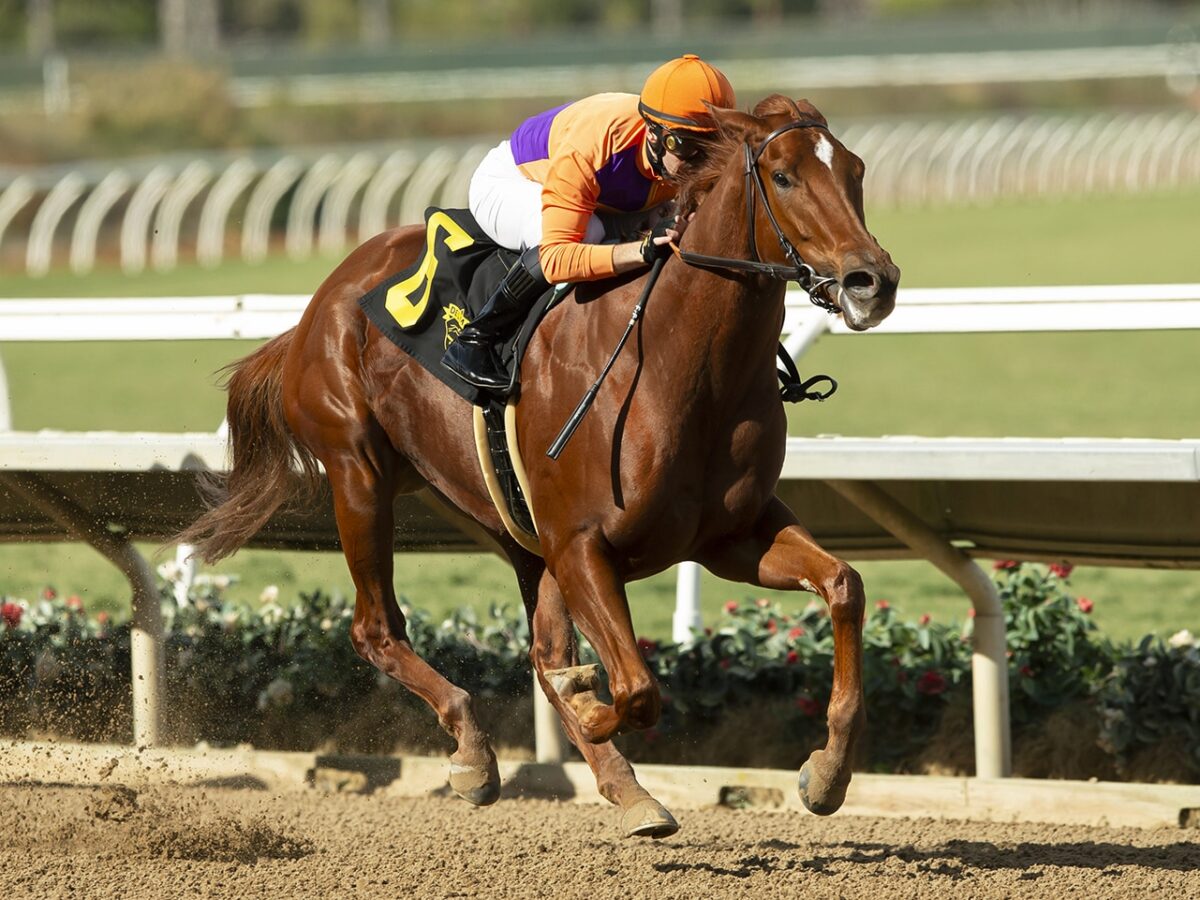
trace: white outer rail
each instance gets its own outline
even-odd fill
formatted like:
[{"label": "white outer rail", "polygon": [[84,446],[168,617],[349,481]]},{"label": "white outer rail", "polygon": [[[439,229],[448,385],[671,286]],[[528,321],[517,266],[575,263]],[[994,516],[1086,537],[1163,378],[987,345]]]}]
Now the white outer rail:
[{"label": "white outer rail", "polygon": [[[805,442],[803,477],[821,479],[961,585],[976,609],[973,667],[976,714],[976,774],[982,777],[1003,777],[1012,771],[1003,616],[992,583],[964,553],[944,542],[873,482],[881,473],[879,452],[885,452],[888,479],[979,477],[982,458],[976,446],[958,449],[953,441],[939,441],[937,454],[920,440],[843,440]],[[902,289],[896,312],[875,333],[1030,331],[1120,328],[1200,328],[1200,284],[950,289]],[[249,295],[220,297],[88,300],[0,300],[0,332],[6,340],[152,340],[188,338],[270,338],[293,325],[308,301],[304,296]],[[1200,448],[1132,441],[1094,451],[1095,441],[1030,442],[988,441],[986,471],[990,478],[1053,479],[1200,480]],[[160,623],[147,619],[147,602],[135,603],[135,671],[147,677],[136,696],[138,742],[153,742],[157,734]],[[6,483],[73,528],[127,573],[136,599],[145,594],[147,569],[128,556],[130,549],[106,544],[103,535],[92,534],[63,498],[51,496],[37,482],[16,482],[6,474]],[[784,330],[789,351],[797,357],[826,330],[838,333],[846,328],[810,306],[802,293],[789,294]],[[699,625],[699,569],[692,563],[680,567],[673,632],[680,641]],[[535,711],[540,759],[561,758],[565,747],[544,703]],[[0,431],[12,426],[8,397],[0,364]],[[90,440],[84,456],[94,461],[99,445]],[[448,159],[435,162],[440,171],[449,173]],[[783,476],[788,477],[793,454],[789,453]],[[39,442],[38,456],[46,454],[45,442]]]}]

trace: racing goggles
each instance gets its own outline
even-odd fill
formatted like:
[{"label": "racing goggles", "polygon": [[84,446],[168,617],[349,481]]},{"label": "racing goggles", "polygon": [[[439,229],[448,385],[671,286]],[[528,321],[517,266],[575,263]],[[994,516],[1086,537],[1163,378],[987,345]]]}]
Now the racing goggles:
[{"label": "racing goggles", "polygon": [[648,127],[657,138],[661,151],[670,152],[681,160],[689,162],[698,159],[704,155],[707,149],[706,142],[700,137],[683,132],[673,131],[652,120],[647,120]]}]

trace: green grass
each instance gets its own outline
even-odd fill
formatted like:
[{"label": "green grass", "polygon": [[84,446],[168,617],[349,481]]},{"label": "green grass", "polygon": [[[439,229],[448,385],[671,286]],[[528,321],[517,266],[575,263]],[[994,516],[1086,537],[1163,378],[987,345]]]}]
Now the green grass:
[{"label": "green grass", "polygon": [[[1194,332],[829,337],[803,360],[804,372],[828,371],[842,383],[835,400],[792,408],[792,433],[1158,437],[1200,437],[1200,380],[1183,376],[1194,370]],[[1193,248],[1200,226],[1200,191],[1133,197],[1107,197],[1008,204],[986,210],[965,208],[876,213],[872,228],[904,270],[903,284],[913,286],[1200,281],[1200,261]],[[211,373],[253,346],[250,342],[185,342],[0,344],[13,396],[15,426],[22,429],[212,430],[221,419],[224,401]],[[39,280],[6,276],[0,283],[0,296],[149,296],[262,292],[303,293],[313,289],[337,261],[325,258],[298,263],[276,259],[259,266],[231,263],[212,271],[193,267],[131,278],[110,270],[83,278],[63,273]],[[1187,627],[1200,632],[1200,579],[1194,573],[1090,568],[1075,570],[1073,588],[1096,602],[1096,620],[1113,637],[1128,638]],[[119,574],[86,546],[0,546],[0,594],[33,595],[47,584],[82,595],[92,609],[122,610],[128,591]],[[396,589],[414,604],[440,614],[456,605],[519,601],[510,573],[497,558],[405,553],[397,557]],[[265,584],[277,584],[286,598],[316,588],[349,591],[349,576],[338,555],[244,551],[215,570],[241,576],[233,596],[252,604]],[[958,589],[924,562],[860,563],[871,600],[886,598],[905,614],[962,619],[966,603]],[[669,573],[630,587],[631,603],[639,632],[656,638],[669,635],[675,581]],[[705,578],[705,619],[713,620],[725,599],[753,596],[753,589]]]}]

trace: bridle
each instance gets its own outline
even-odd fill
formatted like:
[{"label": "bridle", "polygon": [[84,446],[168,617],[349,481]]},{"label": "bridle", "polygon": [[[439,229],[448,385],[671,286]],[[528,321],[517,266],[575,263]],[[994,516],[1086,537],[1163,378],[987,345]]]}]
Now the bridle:
[{"label": "bridle", "polygon": [[[744,144],[747,211],[751,260],[711,256],[683,251],[672,243],[672,249],[687,264],[706,269],[750,272],[785,281],[796,281],[809,296],[812,303],[833,315],[842,311],[827,294],[829,287],[838,285],[836,279],[818,276],[814,269],[803,261],[798,251],[782,230],[770,206],[757,163],[769,143],[786,132],[800,128],[828,128],[817,120],[805,119],[791,122],[773,131],[753,151],[748,142]],[[593,403],[600,388],[637,323],[641,318],[646,304],[665,262],[665,257],[659,257],[653,264],[626,328],[611,356],[596,380],[583,397],[548,449],[547,456],[556,461]],[[781,344],[777,355],[784,369],[776,369],[782,384],[780,395],[785,402],[799,402],[805,400],[825,400],[837,390],[837,381],[828,375],[818,375],[802,380],[791,356]],[[771,224],[791,265],[761,262],[758,254],[755,224],[756,198],[759,193]]]},{"label": "bridle", "polygon": [[[745,259],[711,256],[677,249],[677,255],[687,264],[704,269],[744,272],[748,272],[784,281],[794,281],[808,294],[812,303],[832,314],[840,313],[841,309],[830,295],[830,289],[838,286],[837,279],[819,276],[813,267],[804,262],[799,252],[783,231],[770,205],[758,163],[767,146],[775,139],[785,133],[802,128],[818,128],[828,130],[824,123],[811,119],[803,119],[790,122],[772,131],[755,149],[748,142],[743,144],[745,167],[744,171],[747,221],[751,259]],[[790,265],[762,262],[758,254],[755,216],[757,198],[761,195],[764,209]]]}]

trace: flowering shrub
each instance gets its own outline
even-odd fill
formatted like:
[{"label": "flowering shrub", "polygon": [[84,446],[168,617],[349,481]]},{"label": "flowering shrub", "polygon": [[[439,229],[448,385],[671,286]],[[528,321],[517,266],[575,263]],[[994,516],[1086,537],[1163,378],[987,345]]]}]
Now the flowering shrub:
[{"label": "flowering shrub", "polygon": [[[332,745],[344,750],[440,749],[447,744],[424,705],[358,657],[349,639],[353,602],[318,591],[284,607],[274,586],[266,587],[255,610],[226,602],[227,576],[198,579],[185,605],[175,603],[171,571],[163,571],[162,602],[166,628],[167,732],[173,739],[293,749]],[[706,763],[793,765],[826,739],[825,714],[833,683],[833,634],[825,605],[814,601],[799,610],[761,599],[725,603],[719,623],[680,645],[639,639],[639,650],[662,686],[663,716],[657,728],[620,739],[632,758]],[[1092,601],[1068,593],[1069,565],[1037,566],[1006,562],[995,566],[1008,634],[1012,710],[1018,736],[1068,704],[1091,704],[1100,744],[1117,763],[1168,738],[1186,748],[1200,774],[1200,650],[1188,632],[1164,642],[1148,638],[1136,647],[1115,647],[1098,634],[1090,617]],[[0,734],[50,734],[93,740],[129,740],[129,625],[87,615],[78,597],[61,598],[49,589],[35,602],[0,597]],[[868,607],[863,632],[863,682],[869,724],[859,764],[882,770],[910,769],[934,736],[958,721],[942,714],[969,699],[972,619],[958,625],[901,620],[886,600]],[[528,628],[521,613],[495,606],[485,615],[463,610],[439,622],[405,605],[409,636],[417,652],[451,681],[478,697],[483,724],[503,743],[530,745]],[[596,660],[585,643],[583,660]]]},{"label": "flowering shrub", "polygon": [[1178,633],[1166,642],[1149,636],[1122,652],[1098,691],[1097,706],[1101,720],[1101,746],[1123,766],[1133,752],[1173,739],[1185,748],[1196,770],[1200,773],[1200,646],[1187,630]]}]

